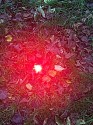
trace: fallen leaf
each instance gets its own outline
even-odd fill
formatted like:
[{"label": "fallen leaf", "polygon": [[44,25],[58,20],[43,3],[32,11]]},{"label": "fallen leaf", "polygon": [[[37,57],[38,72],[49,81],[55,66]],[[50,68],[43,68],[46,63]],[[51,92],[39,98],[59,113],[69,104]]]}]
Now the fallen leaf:
[{"label": "fallen leaf", "polygon": [[13,39],[12,35],[9,35],[5,36],[7,42],[11,42]]},{"label": "fallen leaf", "polygon": [[66,68],[63,68],[63,67],[59,65],[55,65],[54,68],[55,70],[60,72]]},{"label": "fallen leaf", "polygon": [[66,83],[71,84],[72,82],[70,80],[66,80]]},{"label": "fallen leaf", "polygon": [[49,70],[48,74],[52,77],[55,77],[56,75],[56,71],[52,70]]},{"label": "fallen leaf", "polygon": [[60,55],[56,55],[57,58],[61,59],[61,56]]},{"label": "fallen leaf", "polygon": [[28,84],[27,82],[26,87],[28,90],[32,90],[32,86],[29,82]]}]

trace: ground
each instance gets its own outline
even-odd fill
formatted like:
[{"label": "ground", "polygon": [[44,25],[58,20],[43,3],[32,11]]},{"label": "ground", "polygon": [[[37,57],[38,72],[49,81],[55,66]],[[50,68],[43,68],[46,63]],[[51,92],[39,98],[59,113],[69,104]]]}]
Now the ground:
[{"label": "ground", "polygon": [[0,0],[0,7],[0,125],[79,125],[83,124],[88,125],[93,125],[93,61],[93,2],[81,0],[80,2],[68,1],[65,0],[60,2],[54,0],[38,1],[12,1],[7,1]]}]

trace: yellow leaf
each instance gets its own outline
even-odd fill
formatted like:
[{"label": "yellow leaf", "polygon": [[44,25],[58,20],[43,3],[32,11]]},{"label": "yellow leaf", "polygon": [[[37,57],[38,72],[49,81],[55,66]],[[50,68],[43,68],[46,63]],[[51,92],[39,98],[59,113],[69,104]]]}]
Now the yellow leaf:
[{"label": "yellow leaf", "polygon": [[52,70],[49,70],[48,74],[52,77],[55,77],[56,75],[56,71]]},{"label": "yellow leaf", "polygon": [[71,84],[72,82],[70,80],[66,80],[66,83]]},{"label": "yellow leaf", "polygon": [[32,86],[29,82],[28,84],[27,82],[26,87],[28,90],[32,90]]},{"label": "yellow leaf", "polygon": [[5,36],[7,42],[11,42],[13,38],[11,35],[6,35],[8,36]]}]

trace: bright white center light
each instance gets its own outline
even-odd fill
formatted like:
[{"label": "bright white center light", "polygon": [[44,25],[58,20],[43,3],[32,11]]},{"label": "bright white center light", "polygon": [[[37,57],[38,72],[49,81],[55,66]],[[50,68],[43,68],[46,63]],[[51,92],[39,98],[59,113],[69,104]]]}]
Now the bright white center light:
[{"label": "bright white center light", "polygon": [[42,71],[42,66],[40,65],[34,65],[34,69],[36,72],[37,73]]}]

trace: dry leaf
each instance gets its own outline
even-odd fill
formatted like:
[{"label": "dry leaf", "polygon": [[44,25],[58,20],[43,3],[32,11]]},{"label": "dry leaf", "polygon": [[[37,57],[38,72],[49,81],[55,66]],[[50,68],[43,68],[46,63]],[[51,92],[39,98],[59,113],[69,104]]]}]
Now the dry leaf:
[{"label": "dry leaf", "polygon": [[66,83],[71,84],[72,82],[70,80],[66,80]]},{"label": "dry leaf", "polygon": [[56,71],[52,70],[49,70],[48,74],[52,77],[55,77],[56,75]]},{"label": "dry leaf", "polygon": [[29,82],[28,84],[27,82],[26,87],[28,90],[32,90],[32,86]]},{"label": "dry leaf", "polygon": [[8,36],[5,36],[7,42],[11,42],[13,39],[14,38],[10,35],[6,35]]},{"label": "dry leaf", "polygon": [[59,65],[55,65],[54,68],[55,70],[60,72],[66,68],[63,68],[63,67]]}]

